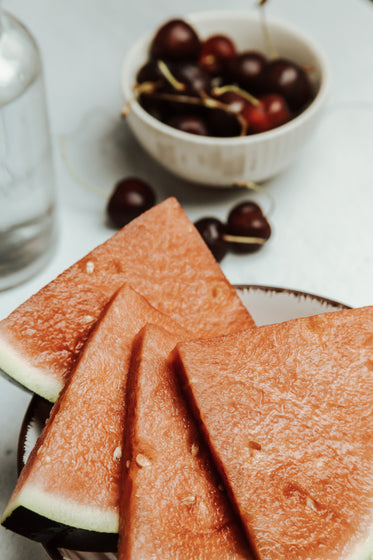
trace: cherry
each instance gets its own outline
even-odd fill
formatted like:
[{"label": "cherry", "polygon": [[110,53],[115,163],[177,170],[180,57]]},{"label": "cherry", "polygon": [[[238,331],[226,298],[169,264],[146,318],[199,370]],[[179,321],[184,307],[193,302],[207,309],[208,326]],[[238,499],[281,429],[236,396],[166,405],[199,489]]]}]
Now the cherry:
[{"label": "cherry", "polygon": [[237,84],[251,93],[257,94],[261,89],[262,73],[266,63],[266,59],[263,54],[256,51],[250,50],[241,53],[227,62],[226,66],[225,75],[226,80]]},{"label": "cherry", "polygon": [[199,135],[208,136],[208,129],[206,121],[202,117],[202,116],[190,114],[181,114],[171,117],[167,122],[167,124],[181,131],[193,134]]},{"label": "cherry", "polygon": [[130,177],[119,181],[115,186],[112,194],[108,202],[107,209],[107,213],[113,226],[119,229],[141,214],[155,205],[155,195],[149,184],[138,178]]},{"label": "cherry", "polygon": [[250,237],[262,239],[263,243],[250,243],[230,242],[229,247],[234,253],[251,253],[257,251],[262,245],[269,238],[271,234],[271,228],[267,219],[263,214],[261,208],[255,203],[250,201],[238,204],[231,210],[228,216],[226,230],[227,234],[231,236]]},{"label": "cherry", "polygon": [[286,100],[291,110],[296,111],[300,111],[305,105],[311,101],[313,95],[311,83],[305,70],[295,63],[286,59],[278,58],[268,62],[263,69],[262,82],[262,87],[266,92],[277,93],[283,96]]},{"label": "cherry", "polygon": [[136,77],[137,84],[141,84],[145,82],[151,82],[153,83],[159,81],[164,83],[164,77],[159,68],[157,61],[153,60],[150,60],[143,65],[139,70]]},{"label": "cherry", "polygon": [[199,60],[199,64],[208,72],[213,75],[218,75],[222,70],[224,63],[236,56],[236,47],[231,39],[224,35],[216,34],[205,40],[202,44]]},{"label": "cherry", "polygon": [[236,113],[241,113],[248,103],[248,102],[243,96],[238,93],[234,91],[225,91],[222,95],[218,96],[219,100],[230,108],[230,110]]},{"label": "cherry", "polygon": [[153,117],[160,121],[164,121],[164,113],[166,112],[164,103],[151,94],[141,94],[138,100],[143,109],[149,113]]},{"label": "cherry", "polygon": [[184,84],[185,90],[181,93],[184,95],[201,95],[208,92],[210,89],[210,76],[205,70],[196,64],[188,62],[186,63],[178,64],[174,64],[171,68],[172,73],[178,81]]},{"label": "cherry", "polygon": [[222,137],[232,137],[241,135],[241,125],[238,119],[236,114],[220,108],[213,109],[209,109],[207,116],[208,124],[211,136]]},{"label": "cherry", "polygon": [[170,60],[190,60],[197,59],[199,55],[201,45],[199,37],[193,27],[185,21],[181,19],[172,19],[160,27],[156,33],[150,46],[150,56],[155,59]]},{"label": "cherry", "polygon": [[279,95],[273,94],[268,94],[258,98],[259,104],[255,105],[248,103],[242,108],[242,114],[248,124],[248,133],[258,133],[268,131],[289,121],[291,117],[291,114],[285,99]]},{"label": "cherry", "polygon": [[225,228],[221,221],[212,217],[205,217],[195,222],[195,226],[208,247],[214,256],[217,262],[220,262],[226,254],[228,250],[228,243],[224,239]]}]

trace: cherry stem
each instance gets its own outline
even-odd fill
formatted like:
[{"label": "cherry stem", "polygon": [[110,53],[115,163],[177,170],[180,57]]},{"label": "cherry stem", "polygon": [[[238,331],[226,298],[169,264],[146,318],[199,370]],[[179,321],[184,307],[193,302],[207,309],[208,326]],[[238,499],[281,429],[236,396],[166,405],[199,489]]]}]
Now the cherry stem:
[{"label": "cherry stem", "polygon": [[202,106],[211,109],[220,109],[235,116],[239,123],[241,127],[241,131],[240,136],[245,136],[247,131],[247,123],[245,119],[238,113],[230,108],[228,105],[221,102],[220,101],[207,96],[199,97],[190,96],[186,95],[177,95],[169,93],[160,93],[154,92],[153,95],[154,98],[172,102],[188,104]]},{"label": "cherry stem", "polygon": [[128,101],[127,101],[121,111],[121,117],[125,118],[126,117],[127,117],[130,112],[131,108],[130,102]]},{"label": "cherry stem", "polygon": [[277,50],[274,45],[271,37],[265,11],[265,5],[268,0],[259,0],[258,6],[259,6],[261,14],[261,20],[263,33],[264,37],[267,47],[270,59],[275,59],[279,57]]},{"label": "cherry stem", "polygon": [[265,194],[268,198],[269,202],[269,208],[267,212],[266,213],[267,217],[271,215],[274,209],[275,203],[272,195],[266,191],[264,187],[254,182],[250,181],[238,181],[234,183],[234,186],[239,187],[245,188],[257,192]]},{"label": "cherry stem", "polygon": [[238,94],[245,99],[255,106],[258,106],[260,103],[259,99],[254,96],[245,90],[244,90],[238,86],[234,85],[226,85],[218,87],[214,87],[212,91],[213,95],[220,96],[227,92],[233,92]]},{"label": "cherry stem", "polygon": [[136,84],[134,87],[134,94],[136,98],[140,96],[142,94],[151,94],[155,92],[161,84],[162,83],[157,81],[155,82],[149,81],[145,81],[140,84]]},{"label": "cherry stem", "polygon": [[161,60],[157,60],[157,65],[160,71],[165,78],[175,90],[180,91],[185,91],[186,87],[184,83],[180,82],[171,72],[169,68],[165,62]]},{"label": "cherry stem", "polygon": [[223,234],[223,239],[228,242],[238,243],[263,245],[266,241],[266,239],[258,237],[253,237],[239,236],[227,234]]},{"label": "cherry stem", "polygon": [[237,181],[236,183],[235,181],[235,186],[240,187],[242,187],[259,192],[263,192],[264,191],[264,187],[261,186],[254,182],[250,181]]}]

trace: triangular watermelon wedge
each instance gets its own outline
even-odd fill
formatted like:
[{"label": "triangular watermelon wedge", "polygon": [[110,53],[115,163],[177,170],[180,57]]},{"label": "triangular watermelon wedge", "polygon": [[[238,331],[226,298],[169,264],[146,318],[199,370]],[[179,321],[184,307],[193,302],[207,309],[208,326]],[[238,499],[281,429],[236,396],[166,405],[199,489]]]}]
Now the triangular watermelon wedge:
[{"label": "triangular watermelon wedge", "polygon": [[128,283],[155,307],[173,318],[197,336],[212,336],[236,331],[253,324],[253,320],[218,265],[197,231],[175,199],[169,198],[130,223],[108,240],[72,266],[15,310],[9,317],[0,322],[0,368],[20,384],[51,401],[55,401],[69,374],[70,370],[101,311],[112,296],[124,283]]},{"label": "triangular watermelon wedge", "polygon": [[250,330],[246,332],[213,340],[183,343],[178,348],[176,364],[213,455],[259,559],[268,560],[368,560],[373,554],[373,307],[329,313]]},{"label": "triangular watermelon wedge", "polygon": [[137,335],[133,348],[128,386],[127,429],[125,436],[123,481],[120,505],[120,533],[118,560],[151,560],[155,558],[165,560],[209,560],[214,558],[222,560],[252,559],[243,530],[232,511],[213,465],[206,446],[200,437],[198,429],[187,408],[173,371],[166,360],[179,338],[154,325],[148,325]]},{"label": "triangular watermelon wedge", "polygon": [[123,432],[125,428],[125,400],[126,382],[133,339],[137,332],[148,322],[156,323],[169,330],[185,334],[172,319],[153,308],[148,302],[129,287],[124,286],[109,305],[87,341],[69,380],[53,408],[48,422],[21,473],[2,520],[3,526],[33,539],[50,545],[80,550],[115,551],[117,546],[119,489]]}]

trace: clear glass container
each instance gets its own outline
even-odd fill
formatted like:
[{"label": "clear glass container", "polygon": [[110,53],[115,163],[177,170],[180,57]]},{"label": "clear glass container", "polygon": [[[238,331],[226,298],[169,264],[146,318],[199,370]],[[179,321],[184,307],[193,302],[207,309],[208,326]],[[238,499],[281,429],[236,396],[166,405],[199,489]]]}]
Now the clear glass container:
[{"label": "clear glass container", "polygon": [[50,133],[47,112],[41,59],[38,47],[30,32],[11,14],[0,11],[0,290],[9,288],[26,280],[38,272],[46,263],[52,253],[56,238],[56,194]]}]

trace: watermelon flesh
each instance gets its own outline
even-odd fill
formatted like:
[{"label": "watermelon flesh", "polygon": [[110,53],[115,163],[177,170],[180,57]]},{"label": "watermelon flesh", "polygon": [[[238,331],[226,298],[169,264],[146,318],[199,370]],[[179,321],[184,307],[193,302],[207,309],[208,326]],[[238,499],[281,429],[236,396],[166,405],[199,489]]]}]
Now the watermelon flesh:
[{"label": "watermelon flesh", "polygon": [[186,333],[172,319],[153,308],[144,298],[125,285],[117,294],[104,313],[87,341],[69,380],[53,408],[48,422],[21,473],[2,520],[3,526],[33,539],[54,546],[83,550],[115,551],[117,547],[119,490],[123,432],[125,428],[125,401],[126,381],[133,339],[137,332],[148,322],[152,322],[177,333]]},{"label": "watermelon flesh", "polygon": [[217,339],[182,343],[176,348],[175,363],[207,441],[258,558],[265,560],[368,560],[373,554],[373,307],[331,313],[260,328]]},{"label": "watermelon flesh", "polygon": [[128,383],[127,429],[125,433],[123,478],[120,502],[120,533],[118,553],[118,560],[144,560],[159,559],[208,560],[215,558],[228,560],[252,559],[245,536],[232,511],[205,445],[201,440],[198,428],[191,417],[172,369],[167,363],[167,357],[178,341],[177,337],[154,325],[147,325],[137,337],[134,344]]},{"label": "watermelon flesh", "polygon": [[169,315],[187,330],[191,330],[197,336],[212,336],[240,330],[254,324],[252,318],[227,280],[197,231],[187,217],[176,199],[169,198],[134,220],[105,242],[68,269],[24,303],[0,323],[0,368],[14,380],[48,400],[54,402],[65,383],[84,343],[103,309],[115,292],[126,282],[160,311]]}]

